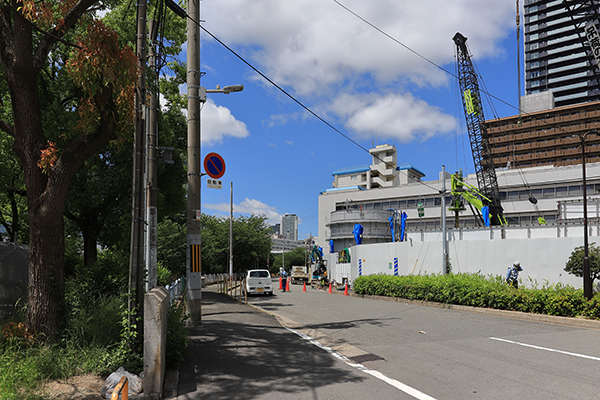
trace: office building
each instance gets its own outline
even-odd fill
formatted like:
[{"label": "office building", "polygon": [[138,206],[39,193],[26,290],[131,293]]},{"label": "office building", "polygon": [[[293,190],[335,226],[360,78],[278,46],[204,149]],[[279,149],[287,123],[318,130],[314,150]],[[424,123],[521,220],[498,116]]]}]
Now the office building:
[{"label": "office building", "polygon": [[281,228],[281,235],[285,240],[298,241],[298,218],[296,214],[286,214],[282,217]]},{"label": "office building", "polygon": [[525,0],[524,9],[525,94],[529,95],[548,91],[552,92],[556,106],[558,107],[600,100],[600,92],[596,64],[587,44],[584,31],[587,23],[597,19],[597,11],[600,4],[598,0],[581,1],[569,0]]},{"label": "office building", "polygon": [[581,136],[591,131],[599,130],[599,134],[593,133],[587,134],[585,138],[586,150],[586,163],[600,162],[600,102],[589,102],[582,104],[551,109],[520,115],[512,116],[486,121],[488,127],[487,131],[494,164],[496,168],[521,168],[548,165],[559,166],[581,164]]}]

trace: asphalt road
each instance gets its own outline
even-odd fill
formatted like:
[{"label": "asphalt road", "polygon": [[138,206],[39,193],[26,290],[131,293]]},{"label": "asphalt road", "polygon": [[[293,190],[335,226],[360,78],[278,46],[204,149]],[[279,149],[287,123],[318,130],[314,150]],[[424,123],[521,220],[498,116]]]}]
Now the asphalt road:
[{"label": "asphalt road", "polygon": [[[348,380],[339,384],[348,390],[347,382],[354,382],[345,398],[339,390],[346,391],[340,387],[334,387],[329,395],[321,393],[313,398],[340,398],[457,399],[597,399],[600,391],[600,330],[552,324],[410,304],[352,297],[309,288],[304,293],[301,285],[292,285],[291,292],[276,291],[272,297],[251,297],[248,303],[275,316],[300,341],[327,352],[334,361],[330,366],[343,377],[347,372]],[[323,364],[307,365],[310,371]]]}]

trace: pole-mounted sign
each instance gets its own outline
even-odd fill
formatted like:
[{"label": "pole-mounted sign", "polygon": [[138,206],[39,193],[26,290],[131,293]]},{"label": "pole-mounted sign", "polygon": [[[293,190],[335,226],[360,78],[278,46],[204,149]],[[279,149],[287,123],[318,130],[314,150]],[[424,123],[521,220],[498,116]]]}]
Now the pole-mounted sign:
[{"label": "pole-mounted sign", "polygon": [[206,155],[204,162],[204,170],[210,177],[214,179],[218,179],[222,177],[225,172],[225,163],[223,158],[218,154],[213,152]]}]

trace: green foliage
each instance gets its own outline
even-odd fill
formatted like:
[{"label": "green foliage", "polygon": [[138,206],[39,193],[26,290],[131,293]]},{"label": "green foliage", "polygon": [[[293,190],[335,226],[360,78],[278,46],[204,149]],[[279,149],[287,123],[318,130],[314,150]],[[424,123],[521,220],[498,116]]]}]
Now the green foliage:
[{"label": "green foliage", "polygon": [[[242,272],[249,269],[266,267],[271,249],[270,227],[266,224],[267,216],[241,216],[234,219],[233,224],[233,252],[234,272]],[[202,273],[218,273],[228,271],[229,259],[229,218],[213,216],[202,214],[201,224],[202,230]]]},{"label": "green foliage", "polygon": [[176,222],[166,217],[163,221],[157,224],[157,259],[160,264],[171,272],[175,276],[180,276],[185,275],[186,269],[186,227],[185,222],[181,223]]},{"label": "green foliage", "polygon": [[598,307],[600,303],[600,294],[595,295],[592,300],[588,301],[584,298],[582,290],[568,285],[546,285],[540,289],[536,287],[516,289],[506,284],[501,276],[485,276],[478,274],[416,275],[403,276],[377,275],[362,276],[354,281],[354,290],[357,294],[385,296],[469,306],[490,308],[569,317],[577,317],[600,318]]},{"label": "green foliage", "polygon": [[305,266],[307,259],[306,261],[308,250],[302,247],[298,247],[290,251],[285,251],[285,260],[281,260],[283,258],[281,254],[274,255],[272,259],[271,268],[271,272],[277,272],[282,265],[283,261],[285,261],[285,269],[289,272],[292,266]]},{"label": "green foliage", "polygon": [[172,304],[169,310],[166,355],[166,369],[175,369],[182,363],[189,352],[188,345],[189,332],[185,327],[185,320],[189,317],[185,312],[184,302]]},{"label": "green foliage", "polygon": [[[574,249],[569,258],[564,269],[567,272],[579,277],[583,277],[583,260],[585,251],[584,246],[579,246]],[[588,245],[588,253],[590,261],[590,272],[592,280],[592,283],[600,277],[600,248],[594,242]]]}]

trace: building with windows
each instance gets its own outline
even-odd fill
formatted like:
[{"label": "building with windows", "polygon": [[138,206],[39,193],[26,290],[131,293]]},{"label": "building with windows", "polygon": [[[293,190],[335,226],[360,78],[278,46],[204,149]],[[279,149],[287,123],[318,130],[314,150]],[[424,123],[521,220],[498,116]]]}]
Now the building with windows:
[{"label": "building with windows", "polygon": [[[329,239],[334,240],[334,252],[356,245],[352,228],[359,222],[363,227],[363,244],[392,242],[391,232],[394,228],[398,240],[398,222],[393,229],[389,218],[403,212],[407,214],[406,225],[407,237],[420,237],[428,232],[440,231],[442,227],[442,198],[440,194],[444,178],[446,190],[445,202],[448,209],[452,200],[450,192],[451,176],[448,170],[443,178],[441,172],[437,180],[424,181],[419,179],[389,187],[370,189],[348,184],[353,181],[339,171],[335,173],[337,186],[321,192],[319,198],[319,246],[329,249]],[[520,228],[546,228],[551,236],[562,235],[561,230],[571,222],[582,222],[582,166],[565,163],[561,167],[550,164],[526,168],[498,168],[496,172],[504,214],[508,222],[507,229]],[[598,225],[600,214],[600,162],[589,162],[587,166],[588,220]],[[463,232],[481,226],[477,215],[467,208],[457,214],[446,211],[447,229]],[[465,182],[477,187],[476,174],[465,176]],[[406,175],[417,169],[396,169],[396,175]],[[357,169],[348,169],[348,175],[358,174]],[[423,216],[419,217],[419,202],[422,206]],[[529,198],[534,198],[537,202],[533,205]]]},{"label": "building with windows", "polygon": [[585,139],[586,147],[586,162],[600,162],[600,101],[556,108],[486,121],[487,127],[487,132],[493,157],[493,162],[496,167],[520,168],[546,165],[563,166],[581,164],[581,136],[590,131],[599,130],[599,134],[588,134]]},{"label": "building with windows", "polygon": [[298,241],[298,218],[296,214],[285,214],[282,218],[281,227],[281,231],[280,233],[283,239],[291,241]]},{"label": "building with windows", "polygon": [[558,107],[600,100],[600,90],[595,69],[596,65],[585,38],[585,26],[588,22],[597,20],[597,11],[600,6],[600,0],[525,0],[524,11],[525,90],[527,95],[548,91],[552,92],[556,106]]}]

